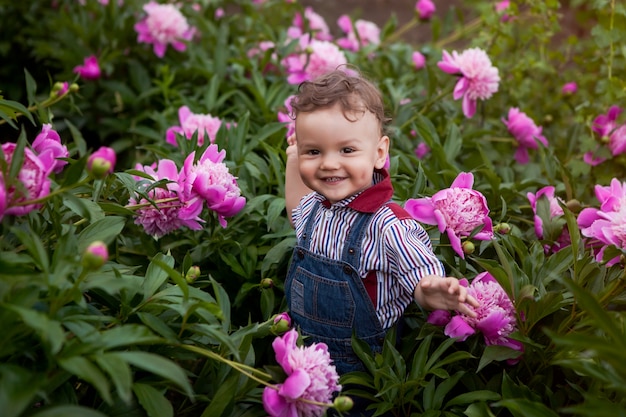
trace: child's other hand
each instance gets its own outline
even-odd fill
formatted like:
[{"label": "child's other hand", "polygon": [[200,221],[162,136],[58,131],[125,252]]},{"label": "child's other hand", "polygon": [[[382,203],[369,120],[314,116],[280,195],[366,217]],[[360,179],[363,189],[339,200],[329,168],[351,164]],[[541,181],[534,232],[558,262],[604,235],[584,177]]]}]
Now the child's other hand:
[{"label": "child's other hand", "polygon": [[297,157],[297,146],[296,137],[294,133],[287,138],[288,148],[287,146],[286,153],[288,158],[293,157]]},{"label": "child's other hand", "polygon": [[472,307],[479,307],[478,301],[472,296],[467,293],[467,288],[462,286],[457,278],[451,277],[440,277],[431,275],[422,278],[419,283],[415,291],[415,297],[419,304],[428,309],[433,309],[454,310],[471,317],[476,317],[476,314]]}]

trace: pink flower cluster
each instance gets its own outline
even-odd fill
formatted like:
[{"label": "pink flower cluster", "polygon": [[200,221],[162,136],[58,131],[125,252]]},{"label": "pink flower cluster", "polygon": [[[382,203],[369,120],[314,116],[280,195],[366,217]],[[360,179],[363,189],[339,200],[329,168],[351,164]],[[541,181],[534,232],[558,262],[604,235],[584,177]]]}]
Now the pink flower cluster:
[{"label": "pink flower cluster", "polygon": [[481,227],[480,231],[473,236],[480,240],[489,240],[493,238],[493,225],[489,215],[489,209],[484,195],[478,191],[472,189],[474,178],[472,173],[462,173],[458,175],[449,188],[439,191],[432,196],[418,199],[410,199],[405,202],[405,210],[420,222],[433,225],[437,225],[441,233],[446,232],[453,249],[463,259],[465,255],[460,238],[469,236],[475,229]]},{"label": "pink flower cluster", "polygon": [[315,39],[311,39],[310,34],[304,34],[298,38],[298,45],[295,53],[289,55],[282,60],[282,64],[288,76],[287,83],[297,85],[304,81],[308,81],[347,63],[347,59],[343,51],[335,44],[329,41]]},{"label": "pink flower cluster", "polygon": [[475,113],[477,100],[485,100],[489,98],[498,90],[500,78],[497,68],[492,66],[491,62],[485,51],[479,48],[470,48],[459,54],[454,50],[451,54],[444,50],[442,60],[437,64],[441,70],[447,73],[460,75],[460,79],[456,83],[453,94],[455,100],[463,98],[462,106],[464,115],[468,118],[472,118]]},{"label": "pink flower cluster", "polygon": [[222,120],[209,114],[195,114],[186,106],[181,106],[178,111],[180,126],[173,126],[167,129],[166,134],[166,141],[172,145],[177,146],[176,134],[184,135],[189,141],[197,131],[197,136],[198,146],[203,146],[206,136],[211,143],[214,142],[218,131],[222,124]]},{"label": "pink flower cluster", "polygon": [[294,329],[275,339],[272,344],[276,359],[288,377],[281,383],[264,389],[262,400],[265,410],[271,417],[301,416],[318,417],[323,415],[328,407],[319,404],[330,404],[334,393],[340,391],[341,387],[338,383],[339,378],[335,366],[331,364],[331,359],[325,343],[315,343],[307,347],[297,346],[298,332]]},{"label": "pink flower cluster", "polygon": [[[626,153],[626,124],[620,124],[617,120],[623,110],[619,106],[614,105],[609,108],[607,114],[601,114],[595,118],[592,125],[592,129],[597,135],[600,142],[606,144],[612,156],[615,156]],[[605,161],[605,158],[595,157],[593,152],[589,152],[584,155],[584,161],[593,166],[597,165]]]},{"label": "pink flower cluster", "polygon": [[347,36],[337,39],[337,45],[345,49],[352,51],[358,51],[361,47],[369,45],[378,45],[380,42],[380,28],[373,22],[360,19],[355,21],[354,26],[351,18],[347,15],[341,15],[337,22],[340,28],[345,34]]},{"label": "pink flower cluster", "polygon": [[464,341],[470,336],[478,332],[482,333],[486,346],[492,345],[505,346],[518,351],[523,351],[523,344],[509,336],[517,330],[516,321],[516,310],[508,295],[493,276],[488,272],[484,272],[477,275],[469,285],[466,278],[460,280],[460,284],[467,287],[467,293],[475,298],[481,306],[473,309],[478,314],[475,318],[460,313],[453,316],[449,310],[435,310],[429,315],[428,322],[440,326],[445,326],[444,332],[448,337],[456,338],[460,341]]},{"label": "pink flower cluster", "polygon": [[[142,226],[149,235],[159,238],[183,227],[198,231],[204,221],[199,217],[205,205],[217,214],[219,222],[223,228],[227,225],[225,218],[233,216],[239,212],[245,204],[245,198],[241,196],[235,179],[223,162],[225,151],[218,151],[218,146],[212,143],[195,163],[195,151],[185,159],[183,168],[179,171],[175,163],[167,159],[160,160],[156,166],[137,166],[137,169],[148,175],[150,179],[146,181],[141,177],[136,177],[151,200],[139,196],[131,198],[129,207],[138,206],[135,223]],[[163,180],[164,185],[152,187],[155,183]]]},{"label": "pink flower cluster", "polygon": [[528,149],[538,149],[538,142],[547,147],[548,143],[547,139],[542,135],[542,127],[538,127],[531,118],[517,108],[510,108],[508,114],[508,119],[502,119],[508,130],[512,134],[516,140],[518,145],[514,156],[517,162],[521,164],[528,164],[529,158]]},{"label": "pink flower cluster", "polygon": [[[622,250],[626,249],[626,230],[623,225],[626,224],[626,182],[622,183],[617,179],[613,178],[609,186],[595,185],[595,194],[600,203],[600,208],[585,208],[578,214],[577,222],[583,236],[587,238],[589,246],[594,250],[596,261],[602,262],[604,258],[604,252],[608,247],[613,246]],[[620,257],[614,257],[607,262],[607,266],[611,266],[620,262]]]},{"label": "pink flower cluster", "polygon": [[[534,213],[534,225],[536,236],[540,239],[544,239],[543,223],[543,219],[539,216],[537,208],[537,203],[542,198],[546,199],[549,206],[549,211],[550,219],[561,217],[565,213],[559,203],[561,200],[555,196],[555,187],[551,186],[547,186],[538,190],[536,194],[531,193],[527,193],[527,197],[530,203]],[[543,247],[546,253],[552,252],[556,252],[565,247],[571,244],[569,233],[566,225],[565,225],[556,239],[552,244],[547,244]]]},{"label": "pink flower cluster", "polygon": [[[69,154],[66,146],[62,144],[59,135],[50,124],[44,124],[41,131],[37,136],[31,147],[25,147],[23,153],[23,160],[17,178],[10,179],[7,172],[0,171],[0,220],[6,215],[23,216],[39,208],[43,205],[36,201],[46,197],[50,192],[51,181],[49,177],[53,172],[58,173],[62,171],[67,162],[59,158],[68,158]],[[17,147],[16,143],[4,143],[1,147],[7,169],[11,166]],[[35,201],[29,205],[29,201]]]},{"label": "pink flower cluster", "polygon": [[180,11],[178,7],[172,4],[159,4],[153,1],[151,1],[143,6],[146,15],[143,20],[135,24],[134,28],[138,35],[137,42],[152,44],[154,53],[160,58],[164,56],[168,45],[181,52],[186,50],[186,45],[184,41],[190,41],[193,37],[196,31],[194,27],[190,26],[187,20]]}]

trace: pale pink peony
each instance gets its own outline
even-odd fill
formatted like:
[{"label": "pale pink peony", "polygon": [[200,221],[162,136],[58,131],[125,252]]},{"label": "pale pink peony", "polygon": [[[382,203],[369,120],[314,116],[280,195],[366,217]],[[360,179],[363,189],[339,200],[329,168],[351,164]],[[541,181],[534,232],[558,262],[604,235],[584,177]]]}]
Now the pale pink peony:
[{"label": "pale pink peony", "polygon": [[[605,250],[612,245],[620,249],[626,249],[626,183],[621,183],[618,179],[613,178],[609,187],[595,185],[595,194],[600,203],[600,209],[589,207],[584,209],[578,214],[577,222],[583,236],[588,237],[588,244],[594,251],[596,261],[600,262],[603,260]],[[620,262],[620,257],[616,257],[607,261],[607,266],[611,266]]]},{"label": "pale pink peony", "polygon": [[425,20],[430,19],[434,13],[435,13],[436,9],[435,5],[432,0],[418,0],[415,5],[416,10],[420,19]]},{"label": "pale pink peony", "polygon": [[475,318],[459,313],[451,317],[449,321],[445,324],[445,316],[435,310],[430,315],[436,315],[435,319],[429,318],[429,322],[439,325],[445,325],[444,333],[448,336],[463,341],[476,332],[482,333],[486,346],[492,345],[505,346],[518,351],[523,351],[523,343],[508,337],[517,330],[516,319],[516,310],[508,295],[493,276],[488,272],[482,272],[475,277],[469,285],[467,279],[461,279],[459,283],[467,288],[467,293],[472,296],[479,302],[480,306],[472,309],[478,314]]},{"label": "pale pink peony", "polygon": [[196,114],[191,112],[188,106],[181,106],[178,112],[179,116],[180,126],[173,126],[167,129],[166,134],[166,141],[172,145],[177,147],[176,134],[184,135],[189,141],[197,131],[198,146],[202,146],[206,136],[211,143],[214,142],[218,131],[222,124],[222,120],[209,114]]},{"label": "pale pink peony", "polygon": [[315,12],[312,7],[309,6],[304,9],[304,19],[301,13],[297,12],[294,17],[291,30],[292,35],[298,33],[296,38],[308,31],[313,32],[313,37],[316,39],[326,41],[331,41],[333,37],[325,20],[323,17]]},{"label": "pale pink peony", "polygon": [[[5,183],[3,187],[5,194],[5,206],[4,215],[10,215],[21,216],[41,207],[42,203],[26,204],[22,204],[28,201],[37,200],[46,197],[50,192],[51,180],[48,178],[56,163],[52,155],[48,153],[38,156],[28,147],[24,149],[23,161],[16,181],[17,185]],[[6,143],[2,145],[2,149],[7,166],[10,166],[16,147],[16,143]]]},{"label": "pale pink peony", "polygon": [[463,97],[463,102],[462,106],[464,115],[468,118],[472,118],[476,110],[476,103],[478,99],[483,100],[490,98],[498,89],[500,79],[497,68],[493,66],[485,51],[479,48],[470,48],[459,54],[455,51],[450,54],[444,50],[442,61],[438,62],[439,68],[445,72],[451,74],[460,74],[461,77],[456,84],[454,89],[453,96],[455,100]]},{"label": "pale pink peony", "polygon": [[73,72],[78,74],[82,78],[86,80],[95,80],[101,78],[101,71],[97,57],[94,55],[85,58],[83,65],[79,65],[73,68]]},{"label": "pale pink peony", "polygon": [[380,42],[380,29],[376,23],[360,19],[355,21],[353,26],[351,18],[347,15],[341,15],[337,22],[342,31],[347,35],[345,37],[337,39],[336,44],[343,48],[352,51],[358,51],[361,47],[369,45],[378,45]]},{"label": "pale pink peony", "polygon": [[609,141],[607,145],[613,156],[616,156],[621,154],[626,153],[626,124],[617,127],[609,136]]},{"label": "pale pink peony", "polygon": [[344,53],[334,43],[313,39],[311,41],[309,36],[305,34],[299,39],[299,52],[290,55],[283,59],[282,64],[288,74],[287,83],[297,85],[304,81],[309,81],[314,79],[347,63],[347,59]]},{"label": "pale pink peony", "polygon": [[60,173],[67,164],[68,162],[57,158],[69,158],[69,153],[67,147],[61,143],[60,135],[53,129],[51,124],[44,124],[41,131],[37,136],[32,144],[32,148],[40,157],[44,154],[49,153],[51,158],[55,161],[53,169],[54,173]]},{"label": "pale pink peony", "polygon": [[138,42],[153,44],[154,53],[161,58],[165,55],[166,50],[169,44],[176,50],[181,52],[186,50],[187,47],[184,41],[190,41],[194,36],[196,29],[188,24],[187,20],[176,6],[172,4],[159,4],[153,1],[151,1],[142,7],[146,14],[144,19],[135,24],[134,28],[138,35]]},{"label": "pale pink peony", "polygon": [[[530,203],[534,213],[534,225],[536,236],[540,239],[544,239],[543,226],[543,219],[538,215],[537,208],[537,202],[542,198],[548,199],[550,219],[560,217],[565,213],[559,203],[561,199],[555,196],[555,187],[551,186],[547,186],[538,190],[536,194],[528,192],[527,197]],[[561,233],[551,245],[546,244],[544,247],[545,252],[555,252],[571,244],[569,233],[566,224]]]},{"label": "pale pink peony", "polygon": [[483,228],[473,237],[480,240],[488,240],[493,238],[493,228],[492,221],[489,217],[489,210],[486,199],[482,193],[472,189],[474,177],[472,173],[461,172],[449,188],[439,191],[432,196],[418,199],[410,199],[406,201],[405,208],[414,218],[423,223],[437,225],[441,233],[447,232],[452,247],[461,258],[465,257],[461,242],[461,237],[468,237],[478,226]]},{"label": "pale pink peony", "polygon": [[157,181],[164,180],[170,181],[162,187],[156,187],[147,192],[153,204],[145,198],[139,196],[131,198],[128,203],[130,207],[140,204],[147,205],[136,210],[137,216],[134,223],[142,226],[147,234],[159,238],[183,227],[187,227],[192,230],[200,230],[202,219],[198,217],[203,208],[202,201],[185,199],[179,173],[175,163],[167,159],[158,160],[156,171],[152,166],[137,166],[136,169],[144,172],[150,176],[152,180],[140,178],[140,187],[146,190]]},{"label": "pale pink peony", "polygon": [[424,55],[420,52],[415,50],[412,54],[412,60],[415,67],[415,68],[419,70],[425,66],[426,59]]},{"label": "pale pink peony", "polygon": [[537,126],[532,119],[515,107],[509,109],[508,116],[508,120],[503,118],[502,121],[506,126],[509,132],[513,135],[517,142],[517,148],[514,156],[517,162],[521,164],[528,164],[529,158],[528,149],[538,149],[537,141],[547,147],[548,143],[547,139],[542,135],[542,127]]},{"label": "pale pink peony", "polygon": [[276,356],[276,360],[286,373],[287,377],[284,382],[280,383],[273,387],[265,387],[263,394],[263,404],[266,412],[272,417],[295,417],[300,416],[321,417],[328,407],[317,404],[301,401],[306,400],[318,403],[328,404],[332,402],[333,394],[341,390],[341,385],[338,384],[339,376],[334,365],[332,365],[330,355],[324,343],[315,343],[307,347],[297,346],[298,332],[293,328],[281,337],[277,337],[272,344]]},{"label": "pale pink peony", "polygon": [[181,181],[184,185],[184,194],[187,200],[191,201],[199,199],[206,202],[209,209],[214,211],[218,216],[219,224],[225,228],[227,224],[225,218],[234,216],[244,207],[246,200],[242,196],[235,177],[230,173],[228,167],[222,162],[225,157],[225,150],[219,151],[217,145],[211,144],[194,164],[195,152],[191,153],[185,160],[181,176]]}]

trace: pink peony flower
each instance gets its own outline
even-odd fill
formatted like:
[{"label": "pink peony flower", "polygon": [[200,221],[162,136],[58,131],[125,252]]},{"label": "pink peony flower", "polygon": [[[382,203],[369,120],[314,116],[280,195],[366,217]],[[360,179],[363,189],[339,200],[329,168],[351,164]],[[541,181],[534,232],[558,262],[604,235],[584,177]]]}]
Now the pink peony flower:
[{"label": "pink peony flower", "polygon": [[187,227],[192,230],[200,230],[203,220],[198,217],[204,207],[201,200],[187,199],[183,191],[183,186],[178,169],[173,161],[166,159],[158,160],[156,171],[150,166],[140,166],[136,167],[150,176],[152,180],[141,179],[141,188],[147,189],[157,181],[166,180],[170,181],[162,187],[155,187],[146,192],[153,204],[145,198],[133,197],[129,200],[129,206],[146,205],[136,210],[135,224],[140,225],[144,228],[145,232],[155,238],[159,238],[183,227]]},{"label": "pink peony flower", "polygon": [[512,18],[505,12],[510,6],[510,0],[504,0],[496,3],[494,6],[496,13],[501,14],[502,14],[500,21],[504,22],[508,21]]},{"label": "pink peony flower", "polygon": [[518,163],[523,164],[528,163],[529,159],[528,149],[538,149],[537,141],[548,147],[548,140],[542,134],[542,127],[538,127],[531,118],[517,108],[510,108],[508,114],[508,120],[502,119],[508,130],[512,134],[516,140],[518,145],[515,154],[515,158]]},{"label": "pink peony flower", "polygon": [[602,114],[596,117],[593,122],[592,126],[592,130],[597,133],[601,137],[609,137],[612,132],[618,127],[617,119],[623,110],[618,106],[615,105],[610,107],[607,114]]},{"label": "pink peony flower", "polygon": [[[588,243],[595,253],[595,258],[598,263],[603,260],[605,250],[612,245],[620,249],[626,249],[626,234],[624,230],[624,226],[626,219],[626,183],[620,183],[619,179],[613,178],[609,187],[595,185],[595,194],[600,203],[600,209],[589,207],[584,209],[578,214],[577,222],[583,236],[588,237]],[[608,261],[606,266],[611,266],[617,264],[620,260],[619,256]]]},{"label": "pink peony flower", "polygon": [[190,41],[194,36],[196,29],[190,26],[178,7],[172,4],[159,4],[153,1],[151,1],[143,6],[146,15],[144,19],[135,24],[134,28],[138,35],[138,42],[153,44],[154,53],[161,59],[164,55],[169,44],[176,50],[181,52],[186,50],[186,45],[183,41]]},{"label": "pink peony flower", "polygon": [[[263,394],[263,404],[266,412],[272,417],[302,416],[315,417],[321,417],[328,408],[319,404],[330,404],[334,393],[340,391],[341,387],[338,383],[339,377],[328,353],[327,346],[323,343],[315,343],[307,347],[297,346],[298,332],[293,328],[281,337],[277,337],[272,344],[274,349],[277,361],[287,375],[285,381],[273,387],[265,387]],[[306,402],[300,400],[307,400],[318,404]]]},{"label": "pink peony flower", "polygon": [[373,45],[378,45],[380,42],[380,28],[373,22],[360,19],[355,22],[353,27],[352,21],[348,15],[341,15],[337,22],[342,31],[347,35],[343,38],[337,39],[336,43],[342,48],[353,51],[358,51],[362,46]]},{"label": "pink peony flower", "polygon": [[432,0],[418,0],[415,5],[415,8],[418,14],[420,19],[425,20],[430,19],[434,13],[435,13],[436,9],[435,5]]},{"label": "pink peony flower", "polygon": [[450,54],[444,50],[443,53],[443,59],[437,64],[442,71],[451,74],[460,74],[461,77],[456,84],[454,89],[453,96],[455,100],[463,97],[463,113],[467,118],[471,118],[475,114],[476,108],[476,103],[478,99],[484,100],[490,98],[498,89],[500,79],[497,68],[492,66],[490,59],[484,51],[479,48],[472,48],[464,51],[460,54],[454,51]]},{"label": "pink peony flower", "polygon": [[616,156],[621,154],[626,153],[626,124],[618,127],[611,133],[609,137],[609,141],[607,145],[613,156]]},{"label": "pink peony flower", "polygon": [[89,56],[84,59],[84,64],[74,67],[73,72],[78,74],[82,78],[86,80],[95,80],[101,78],[101,72],[97,57],[94,55]]},{"label": "pink peony flower", "polygon": [[184,194],[189,201],[199,199],[207,203],[208,208],[216,212],[220,225],[225,228],[227,224],[225,218],[236,215],[244,207],[246,200],[242,196],[235,177],[230,173],[226,165],[222,162],[225,157],[225,150],[219,151],[217,145],[213,144],[207,148],[202,156],[194,164],[195,152],[191,153],[186,159],[181,174],[181,181],[184,185]]},{"label": "pink peony flower", "polygon": [[96,270],[103,266],[108,260],[109,255],[107,246],[104,242],[100,241],[94,241],[87,247],[83,254],[82,263],[85,268],[91,270]]},{"label": "pink peony flower", "polygon": [[416,69],[420,69],[424,67],[425,65],[426,58],[425,57],[422,53],[418,51],[414,51],[412,54],[412,60]]},{"label": "pink peony flower", "polygon": [[278,121],[286,125],[287,129],[286,137],[288,138],[295,133],[295,122],[290,116],[292,113],[291,100],[296,96],[292,95],[285,100],[284,104],[286,109],[286,113],[278,112],[277,117]]},{"label": "pink peony flower", "polygon": [[214,142],[218,131],[222,124],[222,120],[209,114],[204,115],[192,113],[188,106],[181,106],[178,112],[179,116],[180,126],[173,126],[167,129],[166,134],[166,141],[172,145],[177,147],[176,134],[184,135],[189,141],[197,131],[198,146],[204,145],[205,135],[212,144]]},{"label": "pink peony flower", "polygon": [[304,81],[312,80],[321,75],[347,63],[346,55],[340,50],[338,46],[328,41],[310,40],[309,36],[305,34],[300,38],[299,45],[300,52],[290,55],[283,59],[282,63],[288,75],[287,82],[290,84],[299,84]]},{"label": "pink peony flower", "polygon": [[474,237],[480,240],[488,240],[493,238],[493,228],[486,200],[482,193],[472,189],[474,179],[473,174],[461,172],[449,188],[439,191],[432,196],[418,199],[410,199],[406,201],[405,208],[414,218],[423,223],[437,225],[441,233],[446,231],[452,247],[461,258],[465,257],[461,242],[461,237],[469,236],[475,228],[482,226],[482,228]]},{"label": "pink peony flower", "polygon": [[53,129],[51,124],[45,124],[42,126],[42,130],[36,137],[32,145],[33,150],[41,157],[44,154],[49,153],[51,158],[56,161],[52,170],[56,173],[60,173],[68,162],[57,158],[69,158],[69,153],[67,147],[61,143],[60,135]]},{"label": "pink peony flower", "polygon": [[2,171],[0,169],[0,222],[1,222],[4,216],[7,206],[7,192]]},{"label": "pink peony flower", "polygon": [[89,156],[86,167],[87,171],[96,178],[100,179],[105,177],[109,174],[113,172],[116,162],[116,152],[110,147],[103,146]]},{"label": "pink peony flower", "polygon": [[[26,204],[22,204],[28,201],[41,199],[47,196],[50,191],[51,180],[48,178],[54,167],[56,162],[51,153],[46,153],[38,156],[29,148],[25,148],[24,152],[22,165],[15,182],[20,183],[20,186],[5,183],[3,187],[4,193],[5,206],[4,215],[10,215],[21,216],[41,207],[42,203]],[[16,147],[16,143],[3,143],[2,149],[7,166],[10,166]]]},{"label": "pink peony flower", "polygon": [[299,37],[306,32],[311,31],[315,39],[326,41],[331,41],[333,37],[325,20],[323,17],[315,12],[312,7],[309,6],[305,8],[304,15],[304,19],[301,13],[297,12],[294,17],[293,21],[292,34],[298,33],[296,37]]},{"label": "pink peony flower", "polygon": [[418,159],[423,159],[430,151],[430,149],[428,145],[424,142],[420,142],[417,146],[415,150],[415,154]]},{"label": "pink peony flower", "polygon": [[564,84],[561,90],[562,94],[567,95],[571,95],[576,93],[577,91],[577,83],[575,82],[571,82]]},{"label": "pink peony flower", "polygon": [[[550,212],[550,219],[560,217],[565,213],[559,203],[560,199],[555,196],[555,187],[551,186],[547,186],[538,190],[536,194],[528,192],[526,197],[528,198],[534,213],[534,225],[536,236],[540,239],[544,239],[543,226],[543,221],[537,212],[537,203],[541,198],[545,198],[548,200]],[[566,224],[561,233],[552,245],[545,245],[544,248],[546,253],[551,252],[555,252],[571,244],[568,230]]]},{"label": "pink peony flower", "polygon": [[[445,325],[444,333],[448,336],[463,341],[476,332],[482,333],[486,346],[494,345],[505,346],[518,351],[523,351],[523,343],[508,337],[517,330],[516,321],[516,310],[508,295],[493,276],[488,272],[482,272],[475,277],[469,285],[465,278],[460,280],[460,284],[466,287],[468,294],[476,298],[481,307],[473,308],[478,317],[472,317],[457,313]],[[431,315],[438,314],[436,309]],[[439,319],[438,324],[443,322]]]}]

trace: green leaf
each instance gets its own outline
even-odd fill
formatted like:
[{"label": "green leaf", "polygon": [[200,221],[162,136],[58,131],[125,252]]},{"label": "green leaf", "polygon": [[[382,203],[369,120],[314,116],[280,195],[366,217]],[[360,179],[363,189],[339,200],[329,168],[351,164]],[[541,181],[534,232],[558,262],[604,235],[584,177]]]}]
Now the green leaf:
[{"label": "green leaf", "polygon": [[171,268],[173,268],[175,261],[173,257],[159,253],[154,256],[154,257],[148,267],[145,276],[144,282],[142,287],[143,299],[145,301],[156,293],[166,281],[168,277],[168,273],[160,265],[165,265]]},{"label": "green leaf", "polygon": [[497,401],[501,399],[501,395],[499,393],[487,390],[475,390],[473,391],[467,392],[456,396],[446,403],[445,408],[447,409],[454,406],[469,404],[478,402],[482,402]]},{"label": "green leaf", "polygon": [[133,390],[139,402],[146,412],[149,417],[174,417],[174,411],[172,405],[164,395],[163,393],[150,385],[139,383],[135,383],[133,386]]},{"label": "green leaf", "polygon": [[43,341],[49,345],[50,353],[54,355],[60,351],[65,341],[65,335],[62,326],[56,321],[51,320],[47,315],[37,311],[9,304],[3,304],[3,307],[13,311],[18,314],[26,326],[30,327]]},{"label": "green leaf", "polygon": [[127,405],[132,399],[131,386],[132,388],[132,373],[129,365],[118,357],[115,353],[103,353],[101,354],[95,355],[94,359],[101,369],[105,371],[110,376],[113,383],[119,396]]},{"label": "green leaf", "polygon": [[87,146],[85,141],[80,130],[67,119],[65,119],[65,123],[66,123],[71,133],[72,138],[78,150],[79,157],[84,157],[87,153]]},{"label": "green leaf", "polygon": [[107,245],[113,242],[122,231],[126,222],[126,219],[122,217],[112,216],[108,216],[92,223],[80,232],[78,236],[78,245],[79,253],[81,253],[86,249],[88,245],[95,241],[102,241]]},{"label": "green leaf", "polygon": [[100,412],[96,410],[81,406],[75,405],[62,405],[58,406],[54,406],[46,408],[41,411],[31,415],[31,417],[108,417],[107,415]]},{"label": "green leaf", "polygon": [[31,405],[43,382],[44,384],[46,379],[26,369],[9,363],[0,365],[0,403],[2,406],[2,413],[3,417],[19,417],[27,407]]},{"label": "green leaf", "polygon": [[26,68],[24,68],[25,81],[26,93],[29,107],[30,106],[36,103],[35,95],[36,93],[37,85],[35,80]]},{"label": "green leaf", "polygon": [[189,398],[193,397],[193,391],[185,373],[179,365],[172,361],[164,357],[152,353],[135,351],[136,352],[120,352],[116,353],[121,359],[139,368],[152,373],[172,382],[179,386]]},{"label": "green leaf", "polygon": [[521,398],[516,398],[512,399],[505,399],[492,404],[493,407],[503,407],[509,410],[516,417],[559,417],[559,414],[555,412],[539,401],[533,401],[529,399]]},{"label": "green leaf", "polygon": [[208,407],[206,407],[200,417],[217,417],[222,416],[227,407],[234,401],[234,396],[233,394],[237,392],[237,389],[241,375],[237,372],[232,372],[228,378],[224,382],[220,384],[218,389]]},{"label": "green leaf", "polygon": [[27,249],[33,260],[38,268],[46,274],[49,269],[49,259],[48,254],[41,241],[37,233],[32,233],[32,231],[23,229],[24,228],[13,227],[11,230],[20,240]]},{"label": "green leaf", "polygon": [[57,361],[61,367],[70,373],[75,375],[94,386],[100,395],[108,404],[112,404],[113,400],[110,391],[109,379],[90,361],[84,357],[80,356],[74,356],[67,358],[61,358]]},{"label": "green leaf", "polygon": [[103,219],[105,216],[103,211],[98,204],[90,200],[76,197],[76,196],[70,193],[65,193],[63,196],[63,204],[76,214],[92,222]]}]

